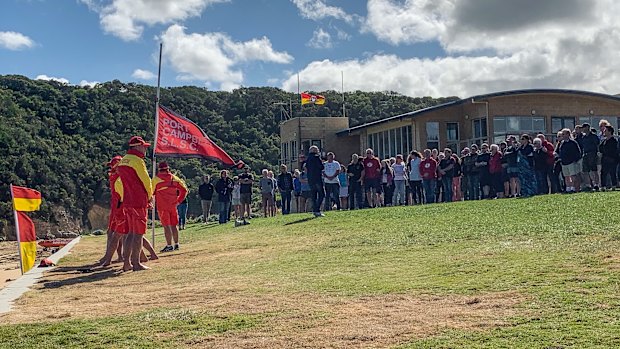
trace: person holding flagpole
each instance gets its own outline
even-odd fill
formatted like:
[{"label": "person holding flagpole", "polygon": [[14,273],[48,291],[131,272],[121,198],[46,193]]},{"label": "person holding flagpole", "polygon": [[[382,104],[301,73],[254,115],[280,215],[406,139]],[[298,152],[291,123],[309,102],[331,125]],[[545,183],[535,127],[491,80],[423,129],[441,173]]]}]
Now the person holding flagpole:
[{"label": "person holding flagpole", "polygon": [[[136,271],[150,269],[140,262],[140,255],[143,241],[149,242],[143,238],[147,228],[147,210],[152,207],[152,184],[151,179],[147,171],[144,159],[148,148],[151,144],[145,141],[139,136],[132,136],[129,142],[129,149],[118,165],[117,170],[123,186],[123,199],[122,208],[127,224],[128,233],[125,243],[125,262],[123,268],[124,271],[132,270]],[[151,254],[151,259],[156,259],[157,257],[152,247],[145,246]]]},{"label": "person holding flagpole", "polygon": [[[184,201],[188,193],[187,187],[184,181],[170,172],[169,166],[165,161],[158,164],[158,173],[153,179],[153,183],[156,206],[160,221],[164,228],[165,239],[167,244],[160,252],[168,252],[179,249],[179,233],[177,227],[179,223],[179,216],[177,210],[177,206]],[[174,246],[172,242],[174,238]]]}]

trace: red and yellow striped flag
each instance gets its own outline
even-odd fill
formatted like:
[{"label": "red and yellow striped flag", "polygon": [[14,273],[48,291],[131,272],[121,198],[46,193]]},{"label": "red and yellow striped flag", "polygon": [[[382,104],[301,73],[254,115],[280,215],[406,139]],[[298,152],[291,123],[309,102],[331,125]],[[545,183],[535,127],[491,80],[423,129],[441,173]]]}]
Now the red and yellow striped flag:
[{"label": "red and yellow striped flag", "polygon": [[325,104],[325,97],[321,95],[316,95],[305,93],[301,93],[301,104],[303,105],[308,104],[312,104],[321,105]]},{"label": "red and yellow striped flag", "polygon": [[32,269],[35,264],[37,248],[35,227],[33,221],[28,217],[26,213],[17,211],[16,214],[17,219],[18,239],[21,258],[22,272],[25,273],[31,269]]},{"label": "red and yellow striped flag", "polygon": [[42,201],[41,197],[41,193],[33,189],[22,187],[16,186],[12,186],[12,194],[14,207],[14,211],[27,212],[39,210]]}]

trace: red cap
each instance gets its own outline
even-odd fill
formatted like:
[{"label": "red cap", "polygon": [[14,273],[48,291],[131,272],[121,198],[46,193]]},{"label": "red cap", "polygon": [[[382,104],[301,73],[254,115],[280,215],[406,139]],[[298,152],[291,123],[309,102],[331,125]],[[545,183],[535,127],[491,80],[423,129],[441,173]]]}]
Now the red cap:
[{"label": "red cap", "polygon": [[134,136],[130,138],[129,142],[129,146],[145,146],[149,147],[151,144],[145,141],[144,140],[142,137],[138,136]]},{"label": "red cap", "polygon": [[117,164],[122,160],[122,157],[117,155],[118,156],[114,156],[107,164],[108,167],[113,167]]},{"label": "red cap", "polygon": [[166,162],[162,162],[158,164],[158,169],[161,170],[168,170],[169,168],[168,164]]}]

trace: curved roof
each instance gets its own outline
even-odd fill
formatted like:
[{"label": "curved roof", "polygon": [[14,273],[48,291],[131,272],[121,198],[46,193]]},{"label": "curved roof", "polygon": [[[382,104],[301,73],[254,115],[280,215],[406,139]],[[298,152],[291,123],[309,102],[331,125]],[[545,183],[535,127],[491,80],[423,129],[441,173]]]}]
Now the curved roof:
[{"label": "curved roof", "polygon": [[587,91],[563,89],[523,89],[521,90],[514,90],[497,92],[486,94],[478,95],[438,105],[418,110],[397,115],[357,126],[353,127],[337,132],[337,135],[343,135],[357,130],[391,121],[404,118],[413,117],[429,112],[465,103],[471,100],[479,100],[499,97],[529,94],[557,94],[578,95],[608,99],[618,102],[620,102],[620,95],[611,95],[600,93]]}]

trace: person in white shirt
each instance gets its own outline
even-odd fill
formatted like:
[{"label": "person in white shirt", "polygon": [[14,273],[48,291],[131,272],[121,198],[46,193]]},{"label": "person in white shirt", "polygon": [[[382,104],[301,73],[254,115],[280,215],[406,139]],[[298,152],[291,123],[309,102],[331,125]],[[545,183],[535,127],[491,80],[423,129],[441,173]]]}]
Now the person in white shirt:
[{"label": "person in white shirt", "polygon": [[325,203],[325,211],[329,211],[332,207],[334,201],[338,210],[340,210],[340,201],[339,197],[340,191],[340,183],[338,178],[341,168],[340,162],[334,160],[335,156],[333,152],[329,152],[327,155],[327,160],[324,164],[323,177],[323,181],[325,185],[326,194]]},{"label": "person in white shirt", "polygon": [[406,176],[406,165],[403,160],[403,156],[401,154],[397,154],[395,162],[392,167],[394,178],[394,191],[392,199],[392,203],[394,206],[399,205],[404,205],[406,202],[406,193],[405,189],[407,177]]}]

